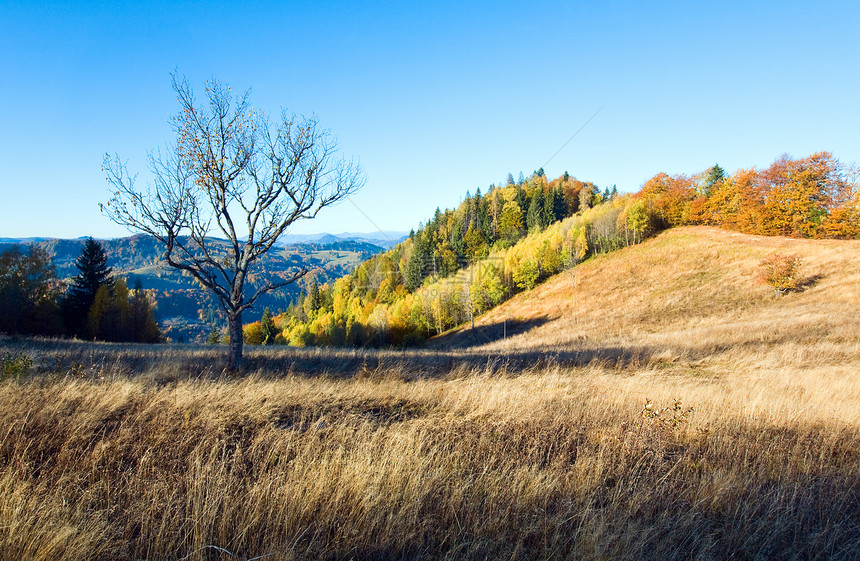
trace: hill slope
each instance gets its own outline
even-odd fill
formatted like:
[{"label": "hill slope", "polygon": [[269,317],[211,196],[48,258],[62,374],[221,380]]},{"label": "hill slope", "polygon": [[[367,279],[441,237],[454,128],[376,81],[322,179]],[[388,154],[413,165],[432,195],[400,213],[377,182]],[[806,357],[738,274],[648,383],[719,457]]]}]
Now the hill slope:
[{"label": "hill slope", "polygon": [[[711,369],[737,361],[726,353],[741,354],[761,367],[804,366],[828,362],[860,364],[860,242],[753,236],[706,227],[673,228],[642,244],[590,259],[576,268],[556,276],[532,290],[520,294],[476,320],[474,332],[466,326],[432,340],[433,348],[459,347],[502,352],[527,349],[563,352],[591,351],[606,360],[621,359],[688,366],[707,363]],[[777,300],[769,287],[756,283],[759,259],[772,252],[795,254],[803,259],[804,287]]]}]

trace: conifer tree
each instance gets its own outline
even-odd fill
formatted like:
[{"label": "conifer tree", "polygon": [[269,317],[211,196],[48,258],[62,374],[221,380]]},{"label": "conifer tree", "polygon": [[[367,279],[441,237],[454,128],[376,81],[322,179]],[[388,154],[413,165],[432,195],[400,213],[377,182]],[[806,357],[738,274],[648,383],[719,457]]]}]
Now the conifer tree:
[{"label": "conifer tree", "polygon": [[206,345],[216,345],[220,343],[221,339],[220,332],[214,325],[207,338]]},{"label": "conifer tree", "polygon": [[265,345],[273,344],[275,342],[275,338],[277,334],[277,330],[270,310],[267,306],[264,310],[261,320],[261,326],[262,344]]},{"label": "conifer tree", "polygon": [[554,202],[552,210],[554,218],[553,222],[561,220],[568,216],[570,212],[564,194],[563,188],[559,185],[553,190],[554,196]]},{"label": "conifer tree", "polygon": [[725,171],[717,163],[705,172],[705,176],[701,184],[698,189],[699,194],[709,197],[715,192],[717,185],[726,179]]},{"label": "conifer tree", "polygon": [[532,195],[526,218],[527,229],[531,232],[539,230],[545,226],[544,215],[544,204],[543,189],[537,189],[533,195]]},{"label": "conifer tree", "polygon": [[417,234],[413,240],[414,244],[412,254],[408,262],[406,277],[406,287],[410,292],[414,292],[422,283],[427,263],[431,257],[430,249],[423,234]]},{"label": "conifer tree", "polygon": [[70,335],[82,335],[86,328],[88,315],[100,288],[104,286],[109,293],[113,291],[112,269],[107,266],[107,255],[99,242],[90,237],[85,242],[75,264],[79,272],[73,279],[62,305],[63,317]]},{"label": "conifer tree", "polygon": [[543,213],[543,223],[547,226],[558,220],[556,217],[557,197],[557,190],[553,188],[549,188],[545,194]]}]

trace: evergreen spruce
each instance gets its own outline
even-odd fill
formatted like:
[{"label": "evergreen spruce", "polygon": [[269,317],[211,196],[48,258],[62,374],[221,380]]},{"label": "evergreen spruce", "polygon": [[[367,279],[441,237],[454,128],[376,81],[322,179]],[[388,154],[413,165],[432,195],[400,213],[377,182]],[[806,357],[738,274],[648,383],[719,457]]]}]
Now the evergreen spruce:
[{"label": "evergreen spruce", "polygon": [[73,278],[72,283],[63,301],[62,307],[64,320],[70,335],[78,336],[84,333],[87,326],[88,315],[100,288],[104,286],[109,292],[113,292],[114,284],[112,277],[112,269],[107,266],[107,256],[99,242],[90,237],[85,242],[75,263],[80,273]]},{"label": "evergreen spruce", "polygon": [[718,164],[716,164],[708,169],[705,174],[702,184],[698,188],[698,194],[710,197],[715,188],[718,184],[724,181],[726,177],[725,172]]},{"label": "evergreen spruce", "polygon": [[555,222],[557,220],[555,213],[557,204],[556,195],[557,191],[551,188],[546,191],[544,200],[543,213],[543,223],[547,226]]},{"label": "evergreen spruce", "polygon": [[264,310],[261,320],[261,325],[262,345],[274,344],[277,333],[277,330],[270,310],[267,306]]},{"label": "evergreen spruce", "polygon": [[533,195],[532,195],[526,218],[526,224],[529,231],[533,232],[541,230],[545,226],[544,207],[544,198],[542,189],[537,189]]},{"label": "evergreen spruce", "polygon": [[571,213],[564,195],[563,188],[559,185],[553,190],[554,196],[554,202],[552,210],[554,217],[553,222],[561,220],[565,218]]},{"label": "evergreen spruce", "polygon": [[213,326],[207,338],[206,344],[211,345],[215,345],[220,344],[221,340],[220,333],[217,327]]}]

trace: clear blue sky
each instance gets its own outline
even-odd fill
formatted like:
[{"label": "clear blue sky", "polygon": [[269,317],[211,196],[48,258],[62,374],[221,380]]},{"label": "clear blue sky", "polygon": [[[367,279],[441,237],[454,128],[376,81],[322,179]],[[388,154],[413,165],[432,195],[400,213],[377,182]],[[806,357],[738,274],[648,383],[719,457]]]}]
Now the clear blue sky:
[{"label": "clear blue sky", "polygon": [[[693,173],[718,163],[730,172],[742,167],[766,166],[784,152],[800,157],[825,149],[847,164],[860,159],[860,10],[858,2],[533,2],[529,3],[397,2],[25,2],[0,0],[0,236],[114,237],[126,234],[99,213],[98,204],[109,197],[100,166],[104,152],[117,153],[145,178],[145,152],[164,145],[172,138],[167,119],[178,109],[168,75],[176,68],[198,89],[213,75],[239,91],[250,87],[255,105],[275,115],[281,106],[301,114],[314,114],[337,135],[345,154],[360,159],[368,174],[367,186],[353,200],[382,229],[410,230],[436,209],[455,206],[465,193],[541,167],[590,116],[601,110],[591,123],[545,167],[550,178],[567,171],[580,179],[633,192],[655,172]],[[294,227],[293,233],[371,231],[375,228],[352,204],[344,203],[314,221]]]}]

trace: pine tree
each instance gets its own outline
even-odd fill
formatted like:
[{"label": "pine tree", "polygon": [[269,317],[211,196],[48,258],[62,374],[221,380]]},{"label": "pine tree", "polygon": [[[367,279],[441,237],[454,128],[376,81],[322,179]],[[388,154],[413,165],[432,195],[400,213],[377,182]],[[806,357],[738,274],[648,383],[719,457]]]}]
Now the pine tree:
[{"label": "pine tree", "polygon": [[219,331],[214,325],[207,338],[206,345],[216,345],[221,343],[221,337]]},{"label": "pine tree", "polygon": [[277,334],[277,330],[270,310],[267,306],[264,310],[261,320],[261,326],[262,344],[265,345],[273,344],[275,342],[275,338]]},{"label": "pine tree", "polygon": [[414,292],[422,283],[425,276],[426,266],[432,255],[430,251],[429,245],[425,240],[425,236],[420,234],[413,239],[414,243],[413,250],[407,265],[406,282],[406,287],[410,292]]},{"label": "pine tree", "polygon": [[725,171],[717,164],[716,164],[707,170],[701,184],[698,188],[699,194],[708,197],[715,191],[717,186],[726,179]]},{"label": "pine tree", "polygon": [[556,189],[550,188],[545,194],[543,213],[543,223],[547,226],[553,223],[557,220],[556,216],[557,198],[556,199],[557,193]]},{"label": "pine tree", "polygon": [[317,281],[313,280],[307,290],[307,294],[303,303],[303,307],[308,319],[314,319],[321,306],[320,290]]},{"label": "pine tree", "polygon": [[526,218],[527,229],[532,232],[542,229],[545,225],[544,220],[544,198],[542,189],[537,189],[533,195],[532,195]]},{"label": "pine tree", "polygon": [[526,192],[520,183],[516,189],[516,194],[515,201],[519,207],[521,209],[525,212],[527,211],[531,203],[531,199]]},{"label": "pine tree", "polygon": [[75,263],[79,271],[78,275],[74,277],[62,305],[63,316],[68,330],[71,335],[82,335],[86,328],[89,311],[96,299],[96,295],[101,287],[106,287],[109,293],[113,293],[112,269],[107,266],[107,256],[100,243],[89,237],[82,248],[81,252]]},{"label": "pine tree", "polygon": [[554,196],[554,203],[552,209],[553,215],[554,217],[552,222],[558,221],[563,219],[571,213],[564,195],[563,188],[559,185],[553,190]]},{"label": "pine tree", "polygon": [[491,245],[496,239],[496,228],[491,210],[494,203],[495,205],[493,191],[489,191],[487,196],[483,197],[478,209],[478,226],[483,232],[485,238]]}]

